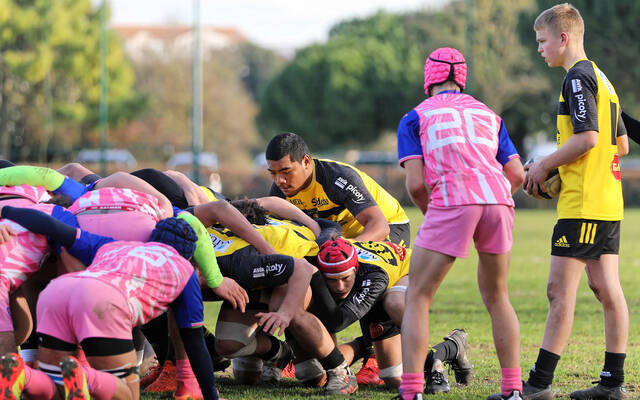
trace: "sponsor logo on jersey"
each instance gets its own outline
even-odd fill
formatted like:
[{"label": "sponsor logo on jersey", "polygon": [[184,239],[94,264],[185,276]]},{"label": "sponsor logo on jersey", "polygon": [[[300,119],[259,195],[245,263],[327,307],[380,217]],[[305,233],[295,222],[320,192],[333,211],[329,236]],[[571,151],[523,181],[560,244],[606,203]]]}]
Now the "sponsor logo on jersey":
[{"label": "sponsor logo on jersey", "polygon": [[210,234],[211,239],[214,249],[215,252],[224,253],[230,247],[233,242],[233,240],[223,240],[215,235],[211,233]]},{"label": "sponsor logo on jersey", "polygon": [[357,295],[353,297],[354,302],[359,304],[362,303],[362,302],[367,295],[369,293],[370,289],[369,287],[364,287],[361,292]]},{"label": "sponsor logo on jersey", "polygon": [[615,91],[613,87],[610,82],[606,76],[600,69],[596,69],[597,72],[600,77],[604,83],[608,90],[611,95],[615,95]]},{"label": "sponsor logo on jersey", "polygon": [[363,203],[365,200],[364,196],[355,185],[349,184],[346,188],[345,190],[352,193],[355,196],[354,203],[359,204]]},{"label": "sponsor logo on jersey", "polygon": [[553,245],[556,247],[560,247],[569,248],[570,246],[570,245],[567,240],[565,235],[563,235],[563,236],[556,240],[555,244]]},{"label": "sponsor logo on jersey", "polygon": [[258,278],[263,277],[266,275],[265,270],[263,267],[256,267],[258,268],[253,268],[253,278]]},{"label": "sponsor logo on jersey", "polygon": [[280,263],[274,263],[276,264],[267,265],[266,268],[266,272],[272,275],[273,276],[277,276],[281,275],[284,271],[285,269],[285,265]]},{"label": "sponsor logo on jersey", "polygon": [[297,206],[304,206],[304,202],[300,199],[294,198],[293,199],[289,199],[290,203]]},{"label": "sponsor logo on jersey", "polygon": [[326,198],[321,198],[317,197],[319,198],[312,198],[311,202],[314,207],[319,207],[324,206],[329,204],[329,200]]},{"label": "sponsor logo on jersey", "polygon": [[580,79],[572,79],[571,82],[572,88],[574,93],[580,92],[582,91],[582,87]]},{"label": "sponsor logo on jersey", "polygon": [[359,259],[366,262],[375,261],[379,261],[380,259],[379,257],[372,253],[359,247],[356,247],[356,249],[357,255]]},{"label": "sponsor logo on jersey", "polygon": [[574,116],[578,122],[584,122],[586,121],[587,113],[586,102],[584,94],[576,94],[574,96],[577,102],[577,108],[574,112]]},{"label": "sponsor logo on jersey", "polygon": [[613,159],[610,165],[611,172],[613,176],[616,181],[620,181],[621,179],[621,173],[620,169],[619,158],[617,154],[615,154]]},{"label": "sponsor logo on jersey", "polygon": [[338,177],[334,183],[335,183],[335,185],[342,189],[344,189],[347,184],[347,180],[346,179],[342,177]]}]

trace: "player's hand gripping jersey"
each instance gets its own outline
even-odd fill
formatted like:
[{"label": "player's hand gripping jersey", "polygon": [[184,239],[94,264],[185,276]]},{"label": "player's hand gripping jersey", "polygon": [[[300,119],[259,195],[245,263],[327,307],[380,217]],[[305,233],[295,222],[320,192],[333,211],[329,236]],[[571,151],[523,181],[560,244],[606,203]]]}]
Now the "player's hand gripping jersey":
[{"label": "player's hand gripping jersey", "polygon": [[369,207],[379,205],[389,224],[403,224],[408,222],[408,218],[397,200],[365,173],[349,165],[331,160],[319,159],[313,159],[314,165],[312,180],[309,186],[292,197],[286,197],[282,191],[273,183],[269,195],[284,198],[313,218],[323,218],[340,223],[344,237],[355,237],[362,232],[364,228],[355,217],[362,211]]},{"label": "player's hand gripping jersey", "polygon": [[503,174],[503,166],[515,157],[519,157],[509,137],[502,119],[486,106],[469,95],[447,90],[427,99],[402,118],[398,130],[398,147],[400,164],[409,159],[424,158],[426,182],[431,191],[430,203],[437,206],[455,206],[473,204],[496,204],[515,206],[510,192],[512,186]]},{"label": "player's hand gripping jersey", "polygon": [[623,204],[620,169],[617,153],[616,137],[626,134],[626,129],[620,117],[620,103],[614,88],[602,71],[591,60],[580,60],[571,67],[565,77],[559,100],[557,120],[557,142],[559,148],[574,134],[586,131],[598,131],[598,140],[596,146],[583,156],[572,162],[558,167],[562,183],[557,209],[559,219],[589,219],[615,221],[623,219]]}]

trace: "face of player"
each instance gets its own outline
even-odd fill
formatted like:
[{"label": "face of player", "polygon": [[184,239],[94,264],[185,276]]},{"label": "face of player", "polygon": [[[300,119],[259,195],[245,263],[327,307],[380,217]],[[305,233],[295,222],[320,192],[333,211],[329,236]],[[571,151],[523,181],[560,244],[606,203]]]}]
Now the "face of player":
[{"label": "face of player", "polygon": [[342,300],[346,298],[354,286],[356,273],[353,269],[349,271],[337,276],[333,276],[329,277],[325,276],[325,279],[329,289],[336,300]]},{"label": "face of player", "polygon": [[267,159],[268,169],[274,182],[278,187],[287,197],[291,197],[295,195],[309,184],[313,171],[313,161],[307,153],[300,162],[292,161],[289,154],[277,161]]},{"label": "face of player", "polygon": [[563,66],[562,57],[566,44],[566,33],[556,33],[549,29],[546,28],[542,28],[536,31],[536,40],[538,44],[538,51],[545,60],[549,67],[556,67]]}]

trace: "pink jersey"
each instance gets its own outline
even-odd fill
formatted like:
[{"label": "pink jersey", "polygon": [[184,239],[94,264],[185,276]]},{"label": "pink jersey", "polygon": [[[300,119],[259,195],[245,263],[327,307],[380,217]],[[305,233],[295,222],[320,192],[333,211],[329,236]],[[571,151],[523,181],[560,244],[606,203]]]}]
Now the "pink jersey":
[{"label": "pink jersey", "polygon": [[126,188],[102,188],[88,192],[81,196],[67,209],[75,215],[88,211],[97,210],[106,210],[137,211],[149,215],[157,221],[163,218],[162,212],[159,206],[158,199],[154,196],[149,194]]},{"label": "pink jersey", "polygon": [[25,185],[19,185],[17,186],[0,186],[0,195],[6,195],[19,196],[30,200],[34,203],[39,203],[47,201],[52,198],[44,187]]},{"label": "pink jersey", "polygon": [[[44,258],[49,250],[48,244],[45,236],[32,233],[13,221],[6,219],[0,219],[0,225],[9,225],[18,234],[7,242],[0,244],[0,275],[3,279],[5,285],[7,285],[10,292],[16,290],[28,277],[39,269]],[[38,210],[46,213],[50,215],[54,207],[52,204],[35,204],[24,204],[20,206]],[[12,200],[0,201],[0,204],[14,203],[13,199]]]},{"label": "pink jersey", "polygon": [[194,267],[171,247],[167,245],[155,242],[142,243],[117,241],[103,245],[97,252],[93,262],[86,270],[71,274],[78,277],[98,279],[110,284],[121,290],[128,302],[132,325],[144,324],[165,312],[169,304],[177,298],[194,272]]},{"label": "pink jersey", "polygon": [[465,94],[449,93],[430,97],[415,108],[420,124],[420,138],[425,166],[425,179],[431,190],[431,204],[439,206],[451,206],[475,204],[498,204],[515,206],[510,191],[510,183],[503,174],[503,167],[496,158],[499,146],[499,135],[502,119],[484,104]]}]

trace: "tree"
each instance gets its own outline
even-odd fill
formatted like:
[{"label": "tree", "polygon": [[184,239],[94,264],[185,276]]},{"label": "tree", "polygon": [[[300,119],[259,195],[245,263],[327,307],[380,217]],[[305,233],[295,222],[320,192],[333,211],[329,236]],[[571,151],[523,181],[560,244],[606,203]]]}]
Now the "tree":
[{"label": "tree", "polygon": [[[52,2],[45,0],[0,0],[0,136],[0,153],[13,159],[36,158],[46,162],[49,141],[70,149],[72,145],[90,140],[89,134],[97,126],[100,69],[99,62],[99,20],[98,11],[93,9],[89,0],[61,0]],[[141,98],[132,91],[134,76],[133,71],[125,59],[118,38],[109,31],[109,49],[107,61],[109,80],[108,102],[110,109],[110,123],[115,125],[132,118],[140,111]]]}]

